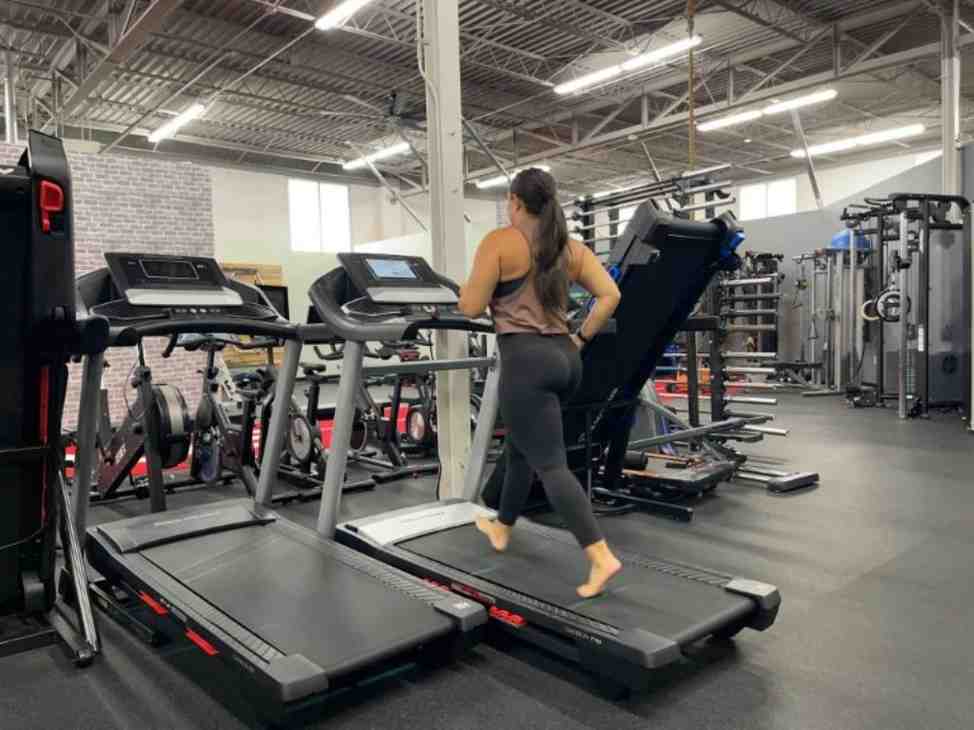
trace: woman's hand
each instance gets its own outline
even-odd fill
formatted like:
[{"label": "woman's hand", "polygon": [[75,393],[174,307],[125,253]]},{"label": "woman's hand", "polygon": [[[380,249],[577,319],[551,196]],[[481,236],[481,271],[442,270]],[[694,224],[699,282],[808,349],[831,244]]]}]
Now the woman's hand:
[{"label": "woman's hand", "polygon": [[582,350],[585,346],[585,342],[576,334],[574,333],[570,335],[570,338],[575,345],[578,350]]}]

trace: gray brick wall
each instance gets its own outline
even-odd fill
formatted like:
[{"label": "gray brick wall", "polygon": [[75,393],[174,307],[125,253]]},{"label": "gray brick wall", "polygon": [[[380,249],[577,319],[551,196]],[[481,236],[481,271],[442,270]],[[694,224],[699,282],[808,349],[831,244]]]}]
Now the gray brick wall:
[{"label": "gray brick wall", "polygon": [[[69,153],[75,208],[76,267],[79,274],[104,266],[104,251],[128,251],[202,255],[213,255],[214,244],[211,179],[209,169],[194,164],[159,161],[134,156]],[[203,367],[203,356],[179,351],[166,361],[159,356],[165,344],[164,339],[146,342],[146,357],[156,383],[169,383],[180,387],[191,407],[195,409],[201,387],[201,377],[196,372]],[[105,376],[104,385],[108,390],[112,421],[117,424],[125,417],[125,397],[132,401],[136,393],[124,383],[137,356],[136,349],[111,350],[107,358],[111,366]],[[80,367],[73,367],[65,412],[65,428],[73,428],[76,418],[80,387]],[[0,143],[0,165],[16,164],[23,148]]]}]

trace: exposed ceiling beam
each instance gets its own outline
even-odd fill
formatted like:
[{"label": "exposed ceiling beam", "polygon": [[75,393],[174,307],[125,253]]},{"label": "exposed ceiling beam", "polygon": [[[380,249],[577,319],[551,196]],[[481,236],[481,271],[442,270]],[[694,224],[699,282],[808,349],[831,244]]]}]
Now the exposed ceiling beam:
[{"label": "exposed ceiling beam", "polygon": [[[547,27],[554,29],[567,36],[582,40],[598,43],[603,48],[614,50],[627,50],[626,44],[613,36],[589,30],[595,22],[592,17],[584,18],[586,13],[591,14],[591,8],[586,8],[587,3],[577,3],[570,6],[562,0],[534,0],[530,3],[518,3],[511,0],[476,0],[477,3],[526,20],[542,23]],[[618,33],[618,25],[614,30]]]},{"label": "exposed ceiling beam", "polygon": [[[849,16],[836,23],[841,32],[870,26],[888,19],[898,17],[912,10],[916,3],[907,1],[887,4],[882,7]],[[598,112],[638,93],[630,88],[613,95],[607,95],[581,102],[572,109],[554,112],[548,115],[548,123],[569,121],[575,116],[589,112]],[[745,63],[769,57],[774,54],[800,48],[805,43],[784,39],[775,43],[768,44],[761,47],[727,56],[725,60],[727,64],[739,68]],[[647,80],[638,87],[643,92],[659,91],[681,86],[685,89],[686,73],[672,71]],[[500,132],[496,138],[499,141],[510,137],[511,131]],[[719,62],[714,68],[720,68]],[[483,116],[476,119],[490,118]]]},{"label": "exposed ceiling beam", "polygon": [[[708,104],[697,109],[697,118],[705,118],[708,114],[728,112],[746,104],[784,94],[798,92],[830,82],[904,65],[926,58],[939,56],[941,49],[940,43],[936,42],[908,50],[890,54],[865,61],[853,71],[844,71],[837,76],[831,71],[815,74],[758,92],[744,102]],[[572,144],[566,145],[523,158],[521,164],[554,159],[562,155],[628,138],[632,134],[641,135],[676,127],[683,127],[689,122],[686,111],[665,116],[658,117],[646,125],[636,124]],[[966,34],[959,38],[957,43],[958,49],[974,44],[974,34]],[[485,170],[471,171],[471,177],[484,174]]]},{"label": "exposed ceiling beam", "polygon": [[819,29],[820,23],[774,0],[712,0],[712,4],[720,7],[800,43],[807,43]]},{"label": "exposed ceiling beam", "polygon": [[[52,73],[56,70],[62,70],[66,68],[74,61],[77,45],[74,38],[66,37],[60,48],[50,63]],[[100,16],[107,16],[110,11],[110,0],[102,0],[94,10],[93,14],[98,17],[86,20],[82,24],[78,33],[90,37],[105,20]],[[50,78],[34,83],[30,93],[35,97],[43,97],[49,93],[51,84]]]},{"label": "exposed ceiling beam", "polygon": [[58,111],[62,119],[70,117],[103,83],[111,77],[113,72],[123,64],[147,41],[151,34],[161,29],[168,16],[178,8],[182,0],[155,0],[139,18],[131,22],[130,26],[111,50],[82,81],[73,94],[69,97]]}]

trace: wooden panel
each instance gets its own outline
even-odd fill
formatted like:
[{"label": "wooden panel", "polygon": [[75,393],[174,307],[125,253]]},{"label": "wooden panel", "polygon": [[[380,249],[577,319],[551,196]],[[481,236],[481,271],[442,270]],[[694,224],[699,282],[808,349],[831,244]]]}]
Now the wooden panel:
[{"label": "wooden panel", "polygon": [[[286,286],[281,265],[243,262],[219,262],[228,278],[252,285]],[[221,355],[229,368],[254,368],[263,366],[268,363],[265,351],[242,351],[228,346]],[[282,365],[284,348],[276,348],[274,352],[274,361],[276,365]]]}]

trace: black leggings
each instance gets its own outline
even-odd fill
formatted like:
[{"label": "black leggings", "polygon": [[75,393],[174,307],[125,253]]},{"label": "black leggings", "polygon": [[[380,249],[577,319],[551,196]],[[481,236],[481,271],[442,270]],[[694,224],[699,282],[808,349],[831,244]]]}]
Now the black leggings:
[{"label": "black leggings", "polygon": [[562,406],[581,382],[582,366],[578,349],[568,336],[519,333],[499,336],[498,341],[501,358],[500,409],[508,431],[505,445],[506,465],[498,518],[503,524],[513,526],[524,507],[536,472],[539,477],[549,501],[583,548],[603,539],[592,510],[591,504],[578,480],[568,468],[563,435]]}]

